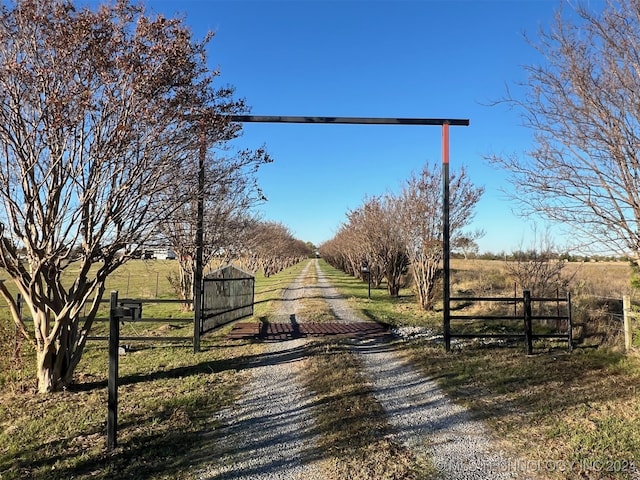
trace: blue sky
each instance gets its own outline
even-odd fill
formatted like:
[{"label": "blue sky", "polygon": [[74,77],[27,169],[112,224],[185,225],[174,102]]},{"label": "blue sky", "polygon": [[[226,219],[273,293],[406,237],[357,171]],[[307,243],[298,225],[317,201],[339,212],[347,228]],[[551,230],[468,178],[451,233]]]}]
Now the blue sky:
[{"label": "blue sky", "polygon": [[[524,32],[534,40],[539,28],[550,26],[560,0],[335,0],[146,0],[149,10],[184,17],[198,39],[210,30],[216,33],[209,47],[209,66],[220,71],[220,84],[231,84],[257,115],[468,118],[471,126],[450,128],[451,170],[465,164],[474,182],[486,188],[471,229],[480,228],[487,232],[479,241],[480,251],[507,252],[532,244],[533,219],[523,219],[513,213],[516,207],[501,190],[510,188],[505,173],[491,168],[482,157],[492,153],[520,153],[531,147],[531,132],[520,126],[520,114],[504,105],[490,106],[491,102],[504,96],[507,86],[518,92],[517,83],[527,79],[522,66],[542,61],[536,51],[523,39]],[[398,191],[404,181],[426,163],[441,162],[441,128],[429,126],[246,124],[238,146],[254,149],[264,144],[275,162],[260,169],[259,182],[269,200],[260,209],[264,219],[286,224],[297,238],[319,244],[332,238],[350,210],[362,205],[364,197]],[[594,8],[602,7],[602,0],[590,0]],[[546,227],[536,220],[538,232]]]}]

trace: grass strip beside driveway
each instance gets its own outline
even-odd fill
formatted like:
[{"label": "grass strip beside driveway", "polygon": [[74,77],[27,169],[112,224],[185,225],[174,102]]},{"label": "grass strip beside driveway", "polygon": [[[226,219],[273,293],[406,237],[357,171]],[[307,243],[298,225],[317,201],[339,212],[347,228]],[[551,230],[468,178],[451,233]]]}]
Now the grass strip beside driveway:
[{"label": "grass strip beside driveway", "polygon": [[307,387],[318,395],[318,406],[316,410],[316,426],[320,436],[318,448],[323,452],[323,466],[328,480],[350,479],[355,480],[389,480],[394,479],[413,480],[434,478],[432,465],[422,465],[410,451],[393,440],[384,409],[374,397],[370,380],[363,373],[363,367],[356,353],[350,352],[347,341],[334,341],[314,341],[309,343],[305,372]]}]

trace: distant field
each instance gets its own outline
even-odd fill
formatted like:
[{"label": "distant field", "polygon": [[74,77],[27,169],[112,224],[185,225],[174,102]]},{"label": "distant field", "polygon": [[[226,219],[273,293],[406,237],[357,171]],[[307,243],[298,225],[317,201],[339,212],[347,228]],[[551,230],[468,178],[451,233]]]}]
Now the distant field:
[{"label": "distant field", "polygon": [[[633,305],[640,305],[640,291],[631,288],[632,269],[627,262],[572,262],[566,263],[561,275],[569,281],[569,291],[572,297],[572,313],[574,325],[574,335],[577,340],[589,344],[605,344],[617,347],[622,347],[624,340],[623,334],[622,299],[624,295],[630,295]],[[505,275],[504,262],[499,260],[467,260],[455,259],[451,261],[452,275],[452,294],[463,292],[477,295],[521,296],[523,288]],[[559,292],[560,296],[564,296],[564,292]]]},{"label": "distant field", "polygon": [[[263,348],[260,343],[225,340],[230,325],[202,339],[202,352],[194,355],[188,341],[181,344],[140,343],[135,350],[121,358],[120,446],[112,455],[105,451],[105,436],[107,352],[105,342],[91,342],[78,370],[76,388],[50,396],[34,395],[33,350],[23,344],[19,358],[13,358],[15,332],[1,307],[0,331],[0,437],[0,477],[10,479],[35,478],[68,479],[146,478],[191,480],[196,476],[186,474],[194,464],[205,464],[215,446],[199,438],[202,431],[216,428],[217,411],[230,405],[247,378],[248,370]],[[636,460],[640,438],[640,412],[636,387],[640,378],[638,356],[621,354],[619,342],[608,340],[597,348],[579,348],[571,354],[562,349],[536,345],[536,355],[525,356],[521,345],[499,348],[466,346],[446,355],[441,344],[419,340],[407,342],[403,347],[406,354],[430,378],[436,378],[455,400],[469,406],[480,417],[486,420],[508,449],[516,448],[521,456],[535,461],[612,462],[623,467]],[[410,287],[402,290],[399,298],[389,298],[385,288],[372,289],[370,299],[366,283],[321,264],[327,278],[358,309],[370,318],[394,324],[427,326],[436,330],[441,328],[441,311],[425,312],[418,310]],[[594,297],[607,303],[629,292],[630,268],[624,263],[568,264],[576,270],[576,309],[585,321],[598,325],[619,322],[619,317],[606,312]],[[134,261],[109,278],[109,290],[118,290],[121,297],[168,298],[173,296],[166,276],[177,264],[171,261]],[[494,289],[495,293],[513,294],[513,286],[503,274],[501,261],[453,260],[452,289]],[[304,262],[269,278],[257,277],[255,319],[273,315],[282,291],[301,272]],[[191,333],[189,323],[169,322],[148,327],[187,338]],[[604,478],[575,471],[550,473],[542,478]],[[190,319],[193,314],[157,304],[155,313]],[[621,470],[605,478],[629,478]],[[124,329],[140,328],[136,325],[125,325]]]},{"label": "distant field", "polygon": [[[629,292],[630,268],[626,263],[569,264],[567,268],[575,271],[576,303],[574,307],[577,321],[588,324],[591,335],[585,343],[571,353],[563,346],[536,344],[533,355],[525,355],[522,342],[507,345],[470,343],[456,347],[446,354],[441,342],[420,338],[397,343],[409,361],[413,362],[427,378],[435,379],[454,401],[469,407],[475,416],[489,425],[501,447],[525,462],[511,467],[522,468],[541,479],[572,480],[578,478],[595,480],[636,478],[640,463],[640,405],[637,386],[640,381],[640,358],[637,352],[623,354],[619,335],[622,318],[605,307]],[[324,266],[340,293],[350,298],[352,306],[375,318],[394,323],[426,326],[437,330],[441,328],[442,315],[419,312],[411,300],[411,290],[404,290],[400,298],[385,300],[383,290],[375,290],[369,301],[365,283]],[[512,296],[514,287],[503,274],[501,261],[454,260],[452,264],[452,290],[492,291],[496,295]]]},{"label": "distant field", "polygon": [[[588,322],[592,326],[591,330],[601,338],[605,336],[619,337],[619,333],[622,295],[629,295],[640,298],[639,294],[630,288],[631,268],[626,262],[579,263],[566,263],[565,274],[572,278],[570,285],[576,314],[576,323]],[[123,266],[108,278],[105,298],[113,290],[117,290],[120,298],[161,299],[177,298],[168,281],[169,274],[177,272],[178,264],[173,260],[133,260]],[[518,296],[523,290],[507,278],[504,272],[504,262],[500,260],[451,259],[451,286],[453,295],[460,294]],[[438,309],[434,312],[424,312],[417,307],[411,287],[403,289],[399,298],[389,298],[383,285],[381,289],[373,289],[371,293],[372,299],[364,309],[364,313],[384,322],[419,325],[426,324],[440,326],[441,314]],[[192,314],[182,310],[179,304],[145,304],[146,317],[161,317],[190,318]],[[0,329],[6,349],[7,338],[13,337],[13,327],[4,300],[0,298]],[[361,289],[362,283],[353,277],[350,284],[343,278],[333,278],[346,292],[347,296],[356,298],[360,295],[368,296],[368,291]],[[256,315],[260,314],[262,306],[267,300],[259,300],[256,306]],[[10,290],[15,290],[11,281],[6,280]],[[183,334],[189,335],[187,327]],[[71,268],[69,276],[75,273]],[[96,329],[105,329],[98,325]]]},{"label": "distant field", "polygon": [[[632,272],[630,265],[626,262],[570,262],[566,263],[563,271],[565,276],[572,278],[570,289],[574,295],[587,294],[605,296],[622,299],[622,295],[630,294],[630,280]],[[451,259],[452,277],[452,289],[464,288],[471,285],[477,288],[500,290],[508,294],[513,293],[514,285],[504,275],[504,261],[500,260],[458,259]]]}]

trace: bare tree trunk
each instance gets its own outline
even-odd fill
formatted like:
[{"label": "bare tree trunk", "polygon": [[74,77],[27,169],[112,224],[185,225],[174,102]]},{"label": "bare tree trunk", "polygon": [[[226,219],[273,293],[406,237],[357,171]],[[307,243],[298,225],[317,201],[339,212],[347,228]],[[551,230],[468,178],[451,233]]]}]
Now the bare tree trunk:
[{"label": "bare tree trunk", "polygon": [[55,379],[60,379],[60,372],[56,372],[54,368],[56,353],[55,344],[49,344],[40,349],[37,350],[36,355],[37,370],[38,390],[41,393],[48,393],[57,390],[57,383]]},{"label": "bare tree trunk", "polygon": [[401,281],[404,268],[407,264],[402,260],[405,258],[404,255],[399,255],[403,258],[395,258],[389,262],[385,276],[387,280],[387,289],[390,296],[398,296],[401,286]]},{"label": "bare tree trunk", "polygon": [[425,310],[432,310],[434,306],[435,291],[436,281],[440,260],[439,256],[432,256],[424,258],[415,258],[411,265],[411,268],[421,308]]},{"label": "bare tree trunk", "polygon": [[[103,293],[106,277],[130,258],[131,250],[145,244],[173,213],[181,211],[191,196],[176,169],[190,170],[196,149],[194,111],[203,111],[209,119],[210,133],[220,143],[234,138],[238,131],[220,113],[244,112],[244,102],[233,100],[231,88],[214,92],[210,84],[217,73],[207,71],[205,46],[209,40],[194,42],[189,30],[178,18],[160,22],[140,7],[123,0],[95,11],[88,9],[60,8],[62,2],[18,2],[0,9],[0,36],[11,41],[0,44],[0,108],[3,121],[0,131],[0,219],[0,268],[15,284],[30,311],[34,329],[27,328],[17,310],[15,294],[0,284],[0,290],[21,333],[33,344],[36,354],[38,388],[42,393],[57,390],[72,380]],[[90,313],[83,320],[81,313],[91,294],[96,294]]]},{"label": "bare tree trunk", "polygon": [[179,298],[186,301],[182,305],[183,311],[193,310],[193,304],[191,301],[193,300],[194,278],[195,267],[193,258],[189,256],[179,256],[178,267],[178,274],[169,275],[169,281]]}]

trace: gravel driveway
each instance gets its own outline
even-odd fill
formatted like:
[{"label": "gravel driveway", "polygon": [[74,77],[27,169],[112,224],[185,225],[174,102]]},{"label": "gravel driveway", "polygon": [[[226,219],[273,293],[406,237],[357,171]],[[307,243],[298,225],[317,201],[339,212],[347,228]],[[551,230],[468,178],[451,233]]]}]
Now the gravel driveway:
[{"label": "gravel driveway", "polygon": [[[319,453],[315,447],[314,423],[312,414],[314,397],[302,387],[299,368],[304,354],[305,338],[268,344],[264,357],[256,361],[252,369],[252,380],[234,407],[220,413],[222,428],[218,433],[226,442],[217,468],[201,473],[199,479],[322,479],[318,465]],[[353,339],[352,350],[361,356],[367,375],[373,383],[375,396],[387,413],[389,423],[395,430],[396,439],[419,457],[430,457],[444,479],[480,479],[535,478],[520,472],[522,463],[507,457],[495,447],[485,426],[472,418],[466,410],[448,399],[434,381],[426,379],[412,366],[404,361],[389,342],[372,339]],[[317,260],[312,260],[290,287],[285,290],[278,316],[287,317],[296,314],[297,300],[306,296],[323,296],[339,322],[362,321],[330,284],[320,270]],[[310,269],[315,267],[318,280],[317,286],[305,286],[303,282]],[[304,318],[296,317],[297,321],[304,322]]]},{"label": "gravel driveway", "polygon": [[[306,339],[301,338],[289,341],[268,343],[264,355],[251,365],[251,381],[244,389],[238,402],[231,408],[220,412],[219,421],[223,427],[215,434],[220,438],[224,438],[224,448],[216,454],[221,455],[216,467],[200,474],[199,479],[288,480],[323,480],[316,463],[317,457],[314,446],[312,406],[316,399],[303,388],[300,373]],[[311,294],[311,290],[304,286],[303,281],[312,265],[310,262],[292,285],[285,289],[277,317],[288,318],[296,313],[298,299]]]}]

